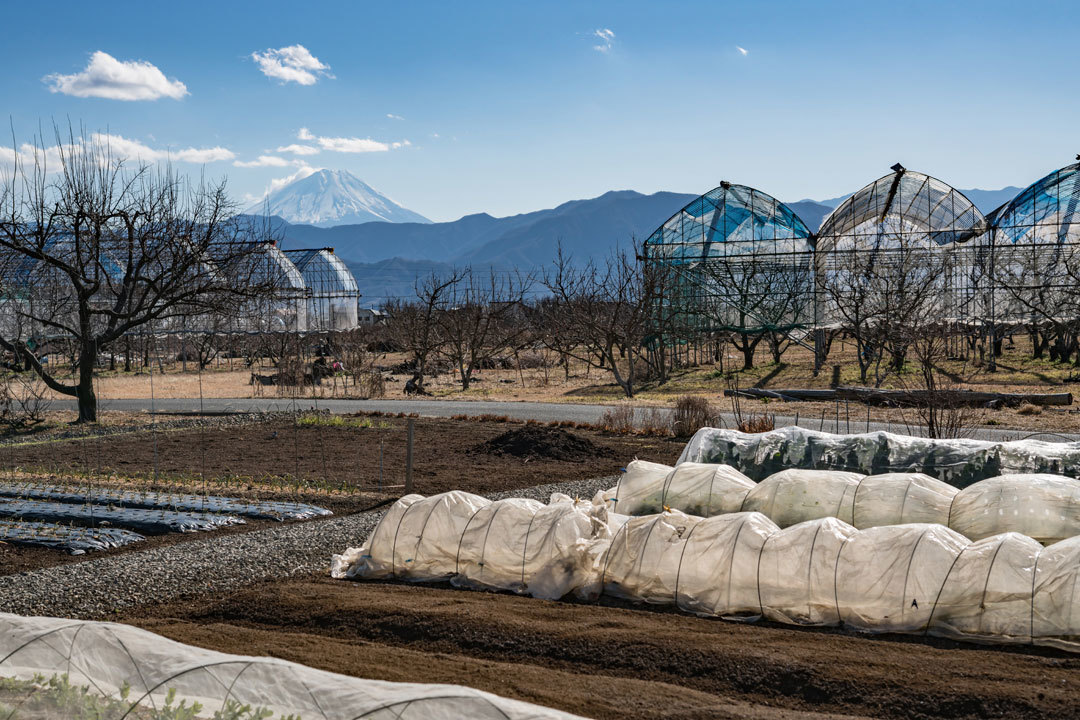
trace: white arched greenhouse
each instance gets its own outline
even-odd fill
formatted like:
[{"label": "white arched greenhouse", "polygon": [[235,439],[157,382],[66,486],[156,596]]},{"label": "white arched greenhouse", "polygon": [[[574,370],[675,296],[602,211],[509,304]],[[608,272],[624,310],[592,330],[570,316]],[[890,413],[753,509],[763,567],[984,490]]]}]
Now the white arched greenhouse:
[{"label": "white arched greenhouse", "polygon": [[285,251],[287,257],[294,263],[302,278],[308,292],[307,317],[309,331],[321,331],[351,330],[358,327],[358,303],[360,295],[356,280],[343,261],[335,254],[332,248]]}]

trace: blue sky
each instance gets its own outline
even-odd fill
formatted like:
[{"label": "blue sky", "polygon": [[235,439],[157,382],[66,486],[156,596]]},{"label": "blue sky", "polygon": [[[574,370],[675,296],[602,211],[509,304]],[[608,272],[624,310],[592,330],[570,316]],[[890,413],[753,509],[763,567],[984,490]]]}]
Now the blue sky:
[{"label": "blue sky", "polygon": [[[1080,147],[1080,62],[1076,57],[1080,3],[917,2],[871,3],[790,2],[340,3],[219,2],[50,3],[47,17],[35,3],[9,3],[4,46],[0,104],[20,144],[54,121],[112,135],[117,151],[152,160],[171,155],[181,171],[227,177],[236,198],[257,198],[274,182],[310,168],[348,169],[410,209],[440,221],[482,211],[504,216],[613,190],[704,192],[727,180],[758,187],[784,200],[833,197],[857,190],[899,161],[962,188],[1023,185],[1073,160]],[[279,150],[292,144],[320,150],[307,156]],[[158,99],[120,100],[126,94]]]}]

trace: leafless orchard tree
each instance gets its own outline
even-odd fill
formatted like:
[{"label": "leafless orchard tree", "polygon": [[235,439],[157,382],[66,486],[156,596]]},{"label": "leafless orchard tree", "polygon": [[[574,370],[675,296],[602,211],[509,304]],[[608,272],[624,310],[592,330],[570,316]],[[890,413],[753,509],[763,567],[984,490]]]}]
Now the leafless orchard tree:
[{"label": "leafless orchard tree", "polygon": [[448,287],[445,307],[435,315],[442,343],[438,351],[457,371],[463,391],[468,390],[476,370],[487,364],[501,353],[516,350],[528,335],[529,327],[524,318],[523,307],[524,301],[533,284],[531,277],[513,273],[498,273],[492,270],[485,275],[469,268],[463,271],[458,281]]},{"label": "leafless orchard tree", "polygon": [[547,273],[543,281],[557,305],[561,323],[567,328],[564,332],[578,341],[568,352],[574,358],[589,365],[609,372],[628,398],[633,397],[638,385],[644,339],[648,330],[651,298],[647,274],[638,260],[624,253],[609,257],[602,266],[591,262],[579,268],[573,266],[560,248],[554,268]]},{"label": "leafless orchard tree", "polygon": [[463,270],[456,270],[448,275],[441,276],[433,273],[422,281],[417,281],[415,287],[416,301],[412,302],[399,299],[389,302],[384,308],[391,318],[388,333],[395,344],[411,354],[414,370],[419,376],[419,387],[423,389],[423,383],[430,361],[444,343],[437,317],[445,308],[452,290],[466,276]]},{"label": "leafless orchard tree", "polygon": [[[104,145],[85,142],[69,130],[66,138],[55,130],[57,160],[49,166],[44,142],[39,140],[33,153],[17,149],[15,164],[0,181],[0,282],[5,300],[0,328],[0,347],[29,365],[52,391],[78,399],[79,422],[97,421],[94,371],[99,356],[126,334],[141,329],[162,329],[184,317],[189,326],[199,318],[230,310],[237,295],[251,295],[269,291],[259,282],[235,276],[265,238],[258,227],[237,220],[223,184],[189,183],[168,168],[158,171],[146,165],[130,168]],[[53,364],[44,364],[33,348],[54,337],[69,339],[74,347],[75,378],[64,381]]]}]

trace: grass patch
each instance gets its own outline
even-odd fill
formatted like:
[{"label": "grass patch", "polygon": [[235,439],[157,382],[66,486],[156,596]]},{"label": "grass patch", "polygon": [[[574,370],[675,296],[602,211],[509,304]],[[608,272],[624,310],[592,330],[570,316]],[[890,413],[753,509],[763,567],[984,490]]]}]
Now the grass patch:
[{"label": "grass patch", "polygon": [[388,429],[392,427],[391,423],[369,417],[361,417],[314,413],[300,415],[296,420],[296,425],[300,427],[320,427],[362,429]]}]

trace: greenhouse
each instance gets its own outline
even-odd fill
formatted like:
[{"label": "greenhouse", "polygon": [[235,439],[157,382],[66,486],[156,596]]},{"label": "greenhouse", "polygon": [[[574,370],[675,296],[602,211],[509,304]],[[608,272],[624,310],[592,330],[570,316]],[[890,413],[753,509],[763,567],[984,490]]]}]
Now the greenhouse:
[{"label": "greenhouse", "polygon": [[1043,334],[1053,356],[1067,359],[1077,348],[1075,328],[1080,307],[1080,166],[1079,162],[1049,174],[986,217],[967,196],[938,179],[896,164],[891,171],[840,202],[814,233],[788,206],[758,190],[728,182],[692,201],[653,232],[643,244],[644,261],[671,278],[655,301],[654,334],[676,341],[690,333],[700,338],[719,333],[741,346],[747,338],[779,333],[791,342],[814,348],[819,368],[830,348],[830,333],[843,332],[855,340],[861,355],[888,354],[901,363],[905,349],[901,336],[919,327],[936,329],[952,340],[958,353],[993,342],[997,352],[1004,333],[1020,329]]},{"label": "greenhouse", "polygon": [[805,224],[789,207],[759,190],[726,182],[682,208],[643,242],[646,261],[659,264],[673,273],[676,287],[663,302],[677,308],[694,328],[742,333],[812,326],[814,322],[811,281],[813,238]]},{"label": "greenhouse", "polygon": [[[588,509],[562,496],[553,497],[547,517],[573,517],[559,524],[560,542],[536,544],[521,539],[545,509],[533,500],[491,501],[459,491],[425,498],[410,496],[395,503],[365,545],[334,557],[332,575],[338,578],[425,581],[448,580],[458,586],[499,589],[551,599],[571,594],[591,601],[602,595],[673,607],[702,616],[747,619],[765,618],[791,624],[843,626],[862,631],[925,634],[996,643],[1033,643],[1080,652],[1080,535],[1046,545],[1018,532],[999,532],[975,541],[943,524],[916,522],[860,528],[828,514],[783,528],[761,512],[743,511],[700,517],[673,510],[633,517],[609,512],[602,497]],[[920,477],[892,478],[886,497],[912,497],[925,508],[934,508],[933,485]],[[999,514],[1001,486],[989,486],[983,494],[983,517]],[[892,517],[906,515],[903,501]]]},{"label": "greenhouse", "polygon": [[377,681],[340,675],[273,658],[230,655],[181,644],[149,632],[122,624],[0,614],[0,715],[27,719],[118,720],[125,718],[210,720],[217,717],[238,720],[337,720],[381,719],[454,720],[463,717],[518,720],[569,719],[577,716],[461,686]]},{"label": "greenhouse", "polygon": [[331,248],[286,251],[286,256],[294,263],[302,278],[309,298],[307,310],[308,329],[315,331],[353,330],[358,327],[358,304],[360,295],[356,280],[345,264]]},{"label": "greenhouse", "polygon": [[989,219],[992,228],[986,273],[993,288],[992,322],[1001,325],[1016,325],[1026,323],[1075,323],[1080,316],[1080,295],[1075,291],[1080,279],[1080,161],[1049,174],[1026,188],[1011,201],[994,212]]}]

